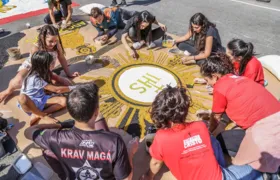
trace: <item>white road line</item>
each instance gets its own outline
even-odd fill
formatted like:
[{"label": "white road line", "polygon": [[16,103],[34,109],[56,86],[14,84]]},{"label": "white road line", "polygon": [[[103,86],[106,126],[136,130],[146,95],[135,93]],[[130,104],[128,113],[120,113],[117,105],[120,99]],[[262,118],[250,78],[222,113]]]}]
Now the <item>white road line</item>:
[{"label": "white road line", "polygon": [[271,7],[263,6],[251,3],[244,2],[239,0],[229,0],[231,1],[241,3],[248,5],[249,5],[261,8],[271,10],[280,12],[280,9],[272,8]]}]

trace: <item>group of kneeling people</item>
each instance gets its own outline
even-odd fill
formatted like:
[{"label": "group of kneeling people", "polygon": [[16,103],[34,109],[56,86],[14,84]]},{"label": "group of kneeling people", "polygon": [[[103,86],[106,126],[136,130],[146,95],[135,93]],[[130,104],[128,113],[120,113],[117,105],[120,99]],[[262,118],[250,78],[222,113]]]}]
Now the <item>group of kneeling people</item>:
[{"label": "group of kneeling people", "polygon": [[[197,63],[200,67],[201,74],[204,78],[204,82],[213,87],[213,103],[210,121],[208,125],[201,121],[193,122],[186,120],[191,102],[191,98],[183,87],[172,87],[168,86],[157,95],[151,107],[151,117],[158,129],[150,149],[151,160],[150,165],[150,171],[141,178],[146,179],[153,179],[164,162],[175,177],[181,179],[263,179],[263,171],[275,179],[280,163],[280,102],[264,88],[264,76],[262,66],[254,55],[253,45],[236,38],[229,43],[224,54],[219,34],[214,24],[209,21],[203,14],[197,13],[190,20],[190,26],[186,35],[175,40],[174,44],[186,54],[182,59],[183,64]],[[44,149],[44,156],[51,166],[59,175],[61,179],[85,177],[93,179],[132,179],[132,159],[137,149],[137,142],[132,142],[128,149],[119,135],[109,131],[106,121],[99,115],[99,102],[98,87],[93,83],[74,85],[66,78],[59,76],[52,72],[55,66],[60,63],[69,79],[80,75],[78,72],[71,73],[68,68],[64,51],[57,28],[51,25],[46,25],[40,29],[38,41],[31,50],[31,55],[20,67],[16,76],[11,80],[8,88],[0,94],[0,101],[4,100],[15,90],[21,87],[21,91],[18,101],[18,107],[31,116],[31,126],[25,132],[26,137],[33,140]],[[139,12],[129,12],[122,9],[114,8],[105,9],[93,8],[91,22],[99,31],[97,38],[105,42],[116,33],[120,27],[124,28],[122,38],[122,42],[133,57],[137,58],[137,50],[145,45],[152,49],[155,45],[153,41],[161,37],[166,30],[166,26],[158,22],[154,16],[147,11]],[[59,122],[48,115],[65,107],[75,121],[75,125],[71,122]],[[234,157],[233,164],[227,167],[224,158],[224,153]],[[236,122],[237,128],[225,131],[225,128],[230,121]],[[41,119],[51,120],[57,123],[33,125]],[[127,40],[128,36],[133,42],[133,49],[129,46]],[[158,24],[159,28],[152,30],[152,23]],[[70,93],[65,97],[52,94]]]},{"label": "group of kneeling people", "polygon": [[[168,86],[155,97],[151,107],[151,117],[158,129],[149,151],[152,158],[150,164],[150,170],[140,178],[145,179],[153,179],[164,163],[177,179],[231,179],[263,179],[263,173],[277,179],[277,173],[280,163],[280,136],[280,104],[276,98],[261,85],[246,77],[235,75],[233,65],[227,54],[219,53],[208,58],[201,66],[200,72],[210,86],[214,86],[212,114],[210,120],[210,125],[202,121],[189,121],[187,117],[189,108],[191,104],[191,98],[184,87],[172,87]],[[132,179],[133,171],[132,159],[138,148],[138,142],[131,142],[127,148],[120,135],[110,132],[104,118],[100,116],[98,88],[93,82],[76,86],[61,86],[61,92],[70,92],[67,98],[60,97],[63,103],[47,107],[43,112],[55,106],[61,108],[66,106],[70,114],[75,120],[75,124],[67,122],[34,125],[26,129],[25,134],[27,138],[32,140],[38,145],[44,149],[44,157],[61,179],[69,178],[74,180],[79,176],[104,179]],[[38,83],[45,87],[48,91],[52,85],[47,83],[47,78],[38,70],[30,71],[24,86],[29,93],[31,88],[28,83],[38,85],[33,79],[39,79]],[[34,61],[45,63],[46,67],[50,67],[53,61],[52,56],[45,51],[38,51],[31,57],[32,68],[36,67]],[[235,122],[238,128],[224,131],[229,119]],[[224,153],[234,157],[233,164],[227,167],[224,157]],[[227,119],[223,118],[223,114],[228,115]]]}]

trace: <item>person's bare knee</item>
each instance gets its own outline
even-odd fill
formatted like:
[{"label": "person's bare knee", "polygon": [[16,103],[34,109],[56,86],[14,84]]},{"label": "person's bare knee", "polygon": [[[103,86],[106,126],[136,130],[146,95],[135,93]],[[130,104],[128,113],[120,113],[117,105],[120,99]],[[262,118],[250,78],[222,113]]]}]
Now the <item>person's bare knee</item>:
[{"label": "person's bare knee", "polygon": [[19,89],[22,85],[23,81],[23,77],[21,75],[17,75],[10,81],[8,89],[12,90],[17,89]]},{"label": "person's bare knee", "polygon": [[62,106],[62,107],[66,107],[66,98],[64,97],[60,97],[58,100],[58,104]]},{"label": "person's bare knee", "polygon": [[21,106],[26,105],[27,105],[28,101],[28,99],[27,95],[23,94],[20,94],[18,98],[18,101]]}]

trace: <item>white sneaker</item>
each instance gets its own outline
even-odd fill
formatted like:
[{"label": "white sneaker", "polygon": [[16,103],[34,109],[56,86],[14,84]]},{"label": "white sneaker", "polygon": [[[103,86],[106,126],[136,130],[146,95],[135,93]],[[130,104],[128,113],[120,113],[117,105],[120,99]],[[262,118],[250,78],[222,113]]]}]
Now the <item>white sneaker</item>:
[{"label": "white sneaker", "polygon": [[149,43],[151,44],[146,43],[147,47],[150,49],[154,48],[155,46],[156,48],[156,44],[153,42]]},{"label": "white sneaker", "polygon": [[134,44],[132,45],[135,50],[137,50],[141,48],[144,44],[144,42],[134,42],[136,43],[132,43]]}]

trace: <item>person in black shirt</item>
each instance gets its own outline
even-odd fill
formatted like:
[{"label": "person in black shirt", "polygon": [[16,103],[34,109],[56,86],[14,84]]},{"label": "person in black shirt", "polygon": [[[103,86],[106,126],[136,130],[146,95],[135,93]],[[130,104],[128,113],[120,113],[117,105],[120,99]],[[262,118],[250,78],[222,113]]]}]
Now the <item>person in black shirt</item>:
[{"label": "person in black shirt", "polygon": [[121,180],[123,179],[128,180],[132,178],[132,159],[138,147],[138,142],[136,141],[132,145],[128,153],[125,144],[120,135],[114,133],[106,130],[107,128],[106,122],[103,117],[103,126],[97,127],[96,125],[100,124],[99,115],[99,101],[98,88],[95,84],[89,83],[91,84],[83,84],[72,90],[67,98],[67,108],[70,114],[75,120],[75,124],[73,128],[67,129],[62,129],[65,127],[65,123],[57,124],[40,124],[26,129],[25,134],[26,138],[33,140],[38,145],[44,149],[52,152],[61,164],[66,174],[64,179],[76,180],[77,179],[92,179]]},{"label": "person in black shirt", "polygon": [[[156,19],[157,18],[147,11],[142,11],[142,12],[135,14],[132,18],[128,20],[122,34],[122,42],[127,50],[128,50],[130,55],[134,58],[137,58],[137,54],[135,50],[139,49],[145,44],[150,48],[156,47],[155,46],[153,42],[154,41],[160,38],[164,35],[164,33],[166,30],[166,26],[163,24],[159,23]],[[127,39],[128,37],[134,42],[133,45],[134,51],[128,44]],[[156,24],[160,27],[153,30],[152,29],[152,24]]]},{"label": "person in black shirt", "polygon": [[183,36],[175,40],[174,44],[176,44],[179,49],[183,51],[186,56],[182,58],[183,65],[184,64],[189,64],[196,63],[200,66],[206,59],[206,58],[215,53],[219,51],[223,51],[223,49],[219,33],[215,26],[216,25],[212,23],[201,13],[197,13],[191,17],[189,24],[189,28],[187,33]]},{"label": "person in black shirt", "polygon": [[52,24],[57,28],[59,28],[58,22],[62,21],[62,26],[60,26],[64,29],[69,26],[71,25],[72,11],[72,6],[71,8],[72,1],[70,0],[48,0],[49,14],[44,18],[44,22],[47,24]]},{"label": "person in black shirt", "polygon": [[111,5],[109,6],[119,6],[117,5],[126,7],[127,5],[126,0],[122,0],[120,4],[117,3],[117,0],[113,0]]}]

